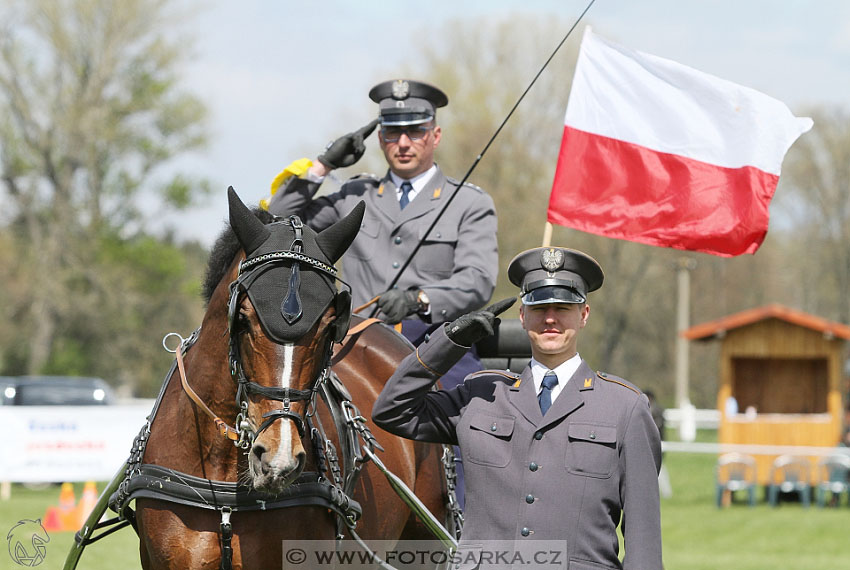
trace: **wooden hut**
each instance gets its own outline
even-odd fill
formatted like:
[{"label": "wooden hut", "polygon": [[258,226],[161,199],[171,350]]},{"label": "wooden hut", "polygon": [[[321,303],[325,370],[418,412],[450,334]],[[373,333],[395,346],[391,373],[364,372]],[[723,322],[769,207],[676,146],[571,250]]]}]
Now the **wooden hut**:
[{"label": "wooden hut", "polygon": [[[799,311],[774,304],[745,311],[691,327],[681,334],[689,340],[721,339],[720,372],[717,406],[722,414],[718,437],[720,443],[768,445],[829,447],[838,444],[841,434],[843,417],[842,394],[843,356],[844,344],[850,337],[850,327]],[[759,484],[767,484],[775,455],[756,455]],[[737,403],[737,413],[728,413],[730,397]]]}]

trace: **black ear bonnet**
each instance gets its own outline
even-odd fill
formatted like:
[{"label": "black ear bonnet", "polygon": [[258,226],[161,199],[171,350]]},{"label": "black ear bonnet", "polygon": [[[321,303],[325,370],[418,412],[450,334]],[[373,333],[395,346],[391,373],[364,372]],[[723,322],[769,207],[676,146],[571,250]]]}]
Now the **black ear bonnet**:
[{"label": "black ear bonnet", "polygon": [[334,341],[340,342],[347,332],[351,313],[351,296],[349,290],[338,291],[335,285],[337,270],[333,265],[350,245],[359,229],[365,207],[362,202],[347,216],[332,226],[318,233],[302,223],[298,216],[290,216],[265,225],[242,203],[233,189],[229,187],[230,223],[247,256],[240,265],[239,276],[231,285],[230,318],[233,324],[241,291],[246,293],[255,309],[264,332],[269,338],[278,343],[293,342],[305,336],[315,325],[331,304],[335,306],[336,316],[331,333]]}]

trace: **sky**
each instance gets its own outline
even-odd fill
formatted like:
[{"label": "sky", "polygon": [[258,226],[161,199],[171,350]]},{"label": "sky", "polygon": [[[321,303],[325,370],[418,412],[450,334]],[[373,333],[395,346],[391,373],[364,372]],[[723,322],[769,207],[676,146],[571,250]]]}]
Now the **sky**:
[{"label": "sky", "polygon": [[[368,122],[377,111],[367,95],[372,86],[415,59],[417,47],[451,21],[462,21],[472,27],[516,15],[551,17],[565,22],[564,35],[590,0],[431,0],[415,3],[377,0],[296,2],[289,0],[178,0],[188,16],[181,28],[192,55],[185,65],[182,87],[202,99],[210,110],[210,143],[206,151],[183,158],[174,168],[208,178],[214,191],[203,208],[158,222],[176,227],[178,236],[211,245],[227,217],[226,188],[232,184],[245,202],[253,205],[268,195],[270,180],[293,159],[317,156],[329,141]],[[585,25],[592,25],[595,33],[637,50],[664,57],[763,92],[786,103],[797,116],[810,105],[842,105],[850,109],[850,3],[843,0],[597,0],[566,43],[578,46]],[[556,45],[539,54],[541,67]]]}]

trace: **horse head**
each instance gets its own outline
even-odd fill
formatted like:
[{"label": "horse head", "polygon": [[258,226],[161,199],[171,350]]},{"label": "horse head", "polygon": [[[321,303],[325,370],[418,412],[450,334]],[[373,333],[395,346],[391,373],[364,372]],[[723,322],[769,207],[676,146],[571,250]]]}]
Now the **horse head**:
[{"label": "horse head", "polygon": [[245,254],[236,279],[231,283],[228,315],[230,335],[230,370],[238,385],[236,397],[240,407],[239,421],[250,435],[245,445],[250,447],[248,458],[249,475],[254,488],[267,493],[279,493],[299,477],[304,467],[307,455],[301,442],[306,430],[305,417],[315,401],[317,384],[329,365],[332,343],[342,339],[348,328],[351,297],[347,289],[337,290],[335,263],[349,247],[358,232],[365,208],[362,202],[346,217],[319,233],[304,225],[298,217],[278,218],[264,225],[241,201],[231,187],[228,191],[230,224]]}]

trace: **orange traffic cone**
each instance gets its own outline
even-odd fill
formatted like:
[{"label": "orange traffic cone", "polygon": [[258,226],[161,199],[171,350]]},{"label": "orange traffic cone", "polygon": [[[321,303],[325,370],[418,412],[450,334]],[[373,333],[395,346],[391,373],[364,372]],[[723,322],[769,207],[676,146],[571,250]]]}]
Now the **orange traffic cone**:
[{"label": "orange traffic cone", "polygon": [[42,525],[45,530],[49,532],[63,531],[61,520],[60,522],[58,507],[54,506],[48,506],[45,514],[42,520]]},{"label": "orange traffic cone", "polygon": [[85,483],[84,489],[77,507],[76,512],[77,516],[76,529],[82,528],[88,518],[94,509],[97,503],[98,497],[96,486],[94,482],[89,481]]},{"label": "orange traffic cone", "polygon": [[76,502],[72,483],[66,482],[61,487],[58,506],[49,506],[43,518],[45,531],[63,531],[72,529],[76,530]]}]

